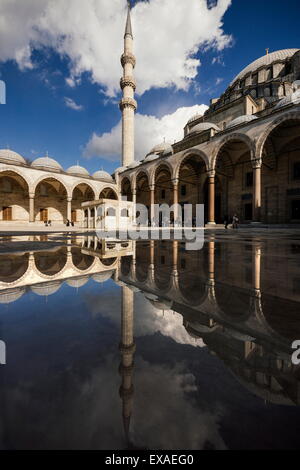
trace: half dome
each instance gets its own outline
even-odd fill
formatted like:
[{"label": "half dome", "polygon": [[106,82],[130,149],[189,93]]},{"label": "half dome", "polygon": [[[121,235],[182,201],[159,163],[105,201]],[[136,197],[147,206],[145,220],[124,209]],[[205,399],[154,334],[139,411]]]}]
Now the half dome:
[{"label": "half dome", "polygon": [[84,167],[77,165],[73,166],[72,166],[65,172],[68,173],[70,175],[74,176],[78,176],[89,177],[90,176],[88,172]]},{"label": "half dome", "polygon": [[93,175],[93,178],[99,180],[103,180],[111,182],[113,181],[112,177],[109,173],[102,170],[98,170],[100,171],[96,171]]},{"label": "half dome", "polygon": [[216,124],[208,122],[202,122],[204,123],[200,123],[191,128],[189,132],[188,131],[188,135],[194,134],[195,133],[200,134],[211,129],[213,129],[217,131],[218,132],[220,132],[220,129]]},{"label": "half dome", "polygon": [[287,96],[283,98],[276,104],[275,109],[279,109],[286,106],[293,104],[295,104],[295,105],[300,103],[300,89],[297,90],[288,96]]},{"label": "half dome", "polygon": [[255,72],[262,67],[267,67],[276,62],[284,61],[289,58],[293,56],[300,49],[284,49],[267,54],[254,61],[242,70],[234,79],[231,83],[232,86],[237,80],[243,79],[248,73]]},{"label": "half dome", "polygon": [[229,123],[227,125],[227,129],[229,129],[237,126],[243,124],[248,123],[252,121],[257,119],[257,116],[253,115],[243,115],[238,117]]},{"label": "half dome", "polygon": [[87,276],[83,277],[81,277],[69,279],[66,282],[66,284],[70,286],[70,287],[77,288],[83,287],[89,280],[89,277]]},{"label": "half dome", "polygon": [[25,165],[26,163],[25,159],[19,154],[9,149],[1,149],[0,152],[0,161],[6,163],[17,165]]},{"label": "half dome", "polygon": [[57,172],[62,170],[62,168],[60,164],[55,160],[47,156],[36,159],[32,164],[31,163],[32,168],[49,171],[55,171]]},{"label": "half dome", "polygon": [[150,162],[158,159],[159,157],[159,155],[151,153],[152,154],[147,155],[145,159],[144,158],[144,162]]},{"label": "half dome", "polygon": [[38,284],[31,287],[32,293],[33,291],[36,295],[43,296],[49,296],[54,294],[59,290],[61,286],[61,282],[50,282],[48,283]]}]

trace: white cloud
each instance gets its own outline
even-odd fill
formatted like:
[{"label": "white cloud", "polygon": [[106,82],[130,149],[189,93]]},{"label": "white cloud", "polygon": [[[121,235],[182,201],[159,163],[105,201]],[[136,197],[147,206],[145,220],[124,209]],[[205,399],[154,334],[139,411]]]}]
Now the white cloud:
[{"label": "white cloud", "polygon": [[[70,59],[70,75],[68,82],[71,86],[75,85],[83,72],[90,72],[92,81],[102,85],[105,89],[108,96],[114,96],[119,89],[119,81],[121,70],[119,59],[121,55],[125,17],[126,0],[25,0],[0,0],[0,60],[5,61],[11,59],[16,60],[21,68],[32,67],[31,54],[33,48],[52,47],[61,55]],[[174,86],[179,89],[186,89],[197,74],[201,62],[194,56],[200,48],[213,48],[220,51],[229,45],[231,38],[224,34],[222,20],[224,14],[231,4],[231,0],[220,0],[208,5],[206,0],[191,0],[187,1],[169,0],[151,0],[147,2],[138,2],[132,11],[135,42],[135,53],[137,57],[136,77],[140,94],[153,87],[157,88]]]},{"label": "white cloud", "polygon": [[82,105],[78,105],[73,99],[66,97],[65,96],[64,101],[66,105],[66,106],[76,111],[80,111],[84,109]]},{"label": "white cloud", "polygon": [[[177,109],[173,114],[164,115],[161,119],[154,116],[137,114],[135,121],[135,130],[136,160],[142,159],[151,149],[155,145],[162,142],[164,138],[169,142],[179,141],[183,136],[183,129],[189,118],[198,113],[203,114],[208,107],[205,105],[196,105],[191,107],[182,107]],[[104,159],[116,161],[120,160],[121,138],[121,132],[122,128],[121,121],[109,132],[99,135],[93,134],[85,149],[84,154],[87,157],[98,156]]]}]

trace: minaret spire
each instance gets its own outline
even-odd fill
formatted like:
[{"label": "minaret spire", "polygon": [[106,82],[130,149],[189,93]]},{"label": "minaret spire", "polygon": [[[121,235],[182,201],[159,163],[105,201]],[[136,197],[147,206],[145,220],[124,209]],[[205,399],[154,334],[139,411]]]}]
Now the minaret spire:
[{"label": "minaret spire", "polygon": [[123,77],[121,78],[120,85],[123,92],[123,97],[120,102],[120,109],[122,113],[122,166],[129,166],[134,160],[134,114],[137,108],[137,104],[134,98],[134,93],[136,88],[136,84],[134,79],[133,72],[136,62],[135,56],[133,54],[133,38],[131,20],[131,10],[130,3],[128,0],[128,9],[124,40],[124,52],[121,57],[121,62],[123,69]]}]

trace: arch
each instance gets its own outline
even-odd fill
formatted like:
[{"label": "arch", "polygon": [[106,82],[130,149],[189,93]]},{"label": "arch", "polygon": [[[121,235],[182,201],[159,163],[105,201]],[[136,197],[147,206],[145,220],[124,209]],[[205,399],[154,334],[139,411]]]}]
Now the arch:
[{"label": "arch", "polygon": [[96,193],[92,186],[84,181],[77,183],[73,185],[72,195],[71,208],[71,221],[74,223],[80,222],[79,223],[83,222],[83,216],[85,216],[82,210],[82,203],[89,201],[94,201],[96,198]]},{"label": "arch", "polygon": [[57,250],[53,251],[48,251],[38,252],[34,254],[34,260],[35,266],[40,276],[49,279],[57,276],[63,272],[67,265],[67,251],[65,247],[62,247]]},{"label": "arch", "polygon": [[107,186],[102,189],[100,193],[99,199],[104,199],[119,200],[118,195],[115,189],[109,186]]},{"label": "arch", "polygon": [[68,189],[62,180],[52,175],[46,177],[42,177],[36,185],[34,194],[35,198],[34,205],[34,220],[37,221],[44,222],[47,220],[58,223],[64,223],[68,219],[67,208],[67,204],[68,198],[72,197],[72,193],[69,197]]},{"label": "arch", "polygon": [[77,182],[76,182],[72,185],[70,189],[72,197],[74,192],[74,191],[78,186],[83,185],[88,186],[93,193],[94,195],[94,199],[96,199],[96,197],[97,191],[95,187],[85,180],[81,180]]},{"label": "arch", "polygon": [[260,137],[258,139],[256,145],[255,151],[255,155],[259,158],[263,158],[263,150],[266,142],[268,138],[274,129],[282,124],[286,121],[293,120],[299,120],[300,122],[300,111],[296,111],[292,112],[289,112],[279,117],[270,123],[262,133]]},{"label": "arch", "polygon": [[72,192],[70,188],[66,183],[63,178],[62,178],[58,175],[53,173],[49,173],[40,177],[36,180],[34,182],[32,186],[32,191],[35,195],[36,191],[36,190],[39,184],[45,180],[51,179],[49,180],[55,180],[61,184],[64,188],[68,197],[72,198]]},{"label": "arch", "polygon": [[190,149],[183,153],[183,154],[178,161],[178,162],[174,170],[174,177],[175,179],[179,179],[179,175],[181,166],[184,164],[184,161],[189,159],[192,157],[197,157],[201,158],[205,165],[207,172],[209,169],[209,159],[207,155],[202,151],[197,149]]},{"label": "arch", "polygon": [[154,185],[155,183],[156,178],[160,171],[165,168],[166,169],[169,171],[171,178],[172,181],[174,177],[174,168],[168,160],[164,160],[163,162],[159,161],[157,165],[153,168],[150,174],[150,180],[149,180],[151,185]]},{"label": "arch", "polygon": [[255,143],[248,135],[241,133],[233,133],[224,137],[217,145],[214,152],[213,157],[211,161],[211,169],[214,170],[216,169],[216,162],[219,154],[222,149],[223,146],[227,144],[231,141],[242,141],[249,149],[251,156],[252,159],[256,158],[255,157]]},{"label": "arch", "polygon": [[21,280],[28,271],[29,263],[29,253],[17,255],[1,255],[0,260],[0,283],[7,284],[12,285],[10,284],[15,284]]},{"label": "arch", "polygon": [[29,218],[29,184],[22,172],[16,171],[8,167],[9,168],[1,168],[0,173],[0,202],[1,220],[6,222],[13,221],[28,222]]},{"label": "arch", "polygon": [[120,180],[121,192],[122,197],[127,197],[128,202],[133,200],[133,198],[132,185],[129,177],[125,176],[127,177],[123,177],[121,181]]}]

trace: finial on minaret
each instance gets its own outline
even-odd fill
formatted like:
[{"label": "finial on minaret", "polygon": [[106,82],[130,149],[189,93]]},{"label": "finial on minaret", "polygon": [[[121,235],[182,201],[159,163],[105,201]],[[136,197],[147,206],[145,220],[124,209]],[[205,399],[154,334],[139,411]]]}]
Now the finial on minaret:
[{"label": "finial on minaret", "polygon": [[266,48],[266,55],[269,55],[269,48]]},{"label": "finial on minaret", "polygon": [[128,11],[126,25],[125,32],[125,36],[128,35],[132,37],[133,38],[132,30],[131,19],[131,15],[130,13],[131,9],[131,5],[129,0],[127,1],[128,7]]}]

